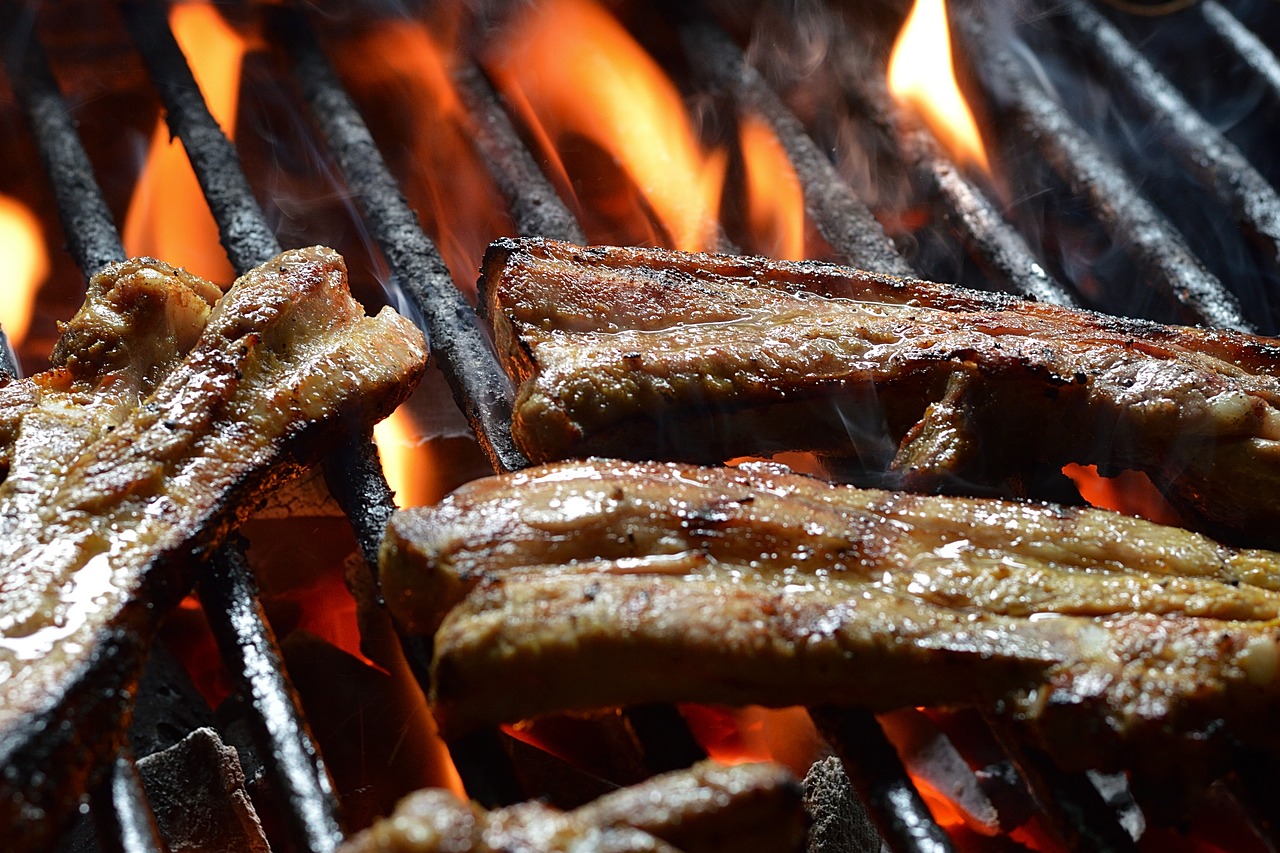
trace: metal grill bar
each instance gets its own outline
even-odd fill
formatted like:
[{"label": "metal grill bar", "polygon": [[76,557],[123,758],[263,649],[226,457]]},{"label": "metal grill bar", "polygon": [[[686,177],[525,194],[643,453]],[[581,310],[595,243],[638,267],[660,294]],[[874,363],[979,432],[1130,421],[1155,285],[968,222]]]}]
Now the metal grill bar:
[{"label": "metal grill bar", "polygon": [[[34,32],[34,20],[19,16],[15,3],[5,2],[0,5],[0,21],[11,33],[24,33],[16,49],[5,51],[7,69],[14,92],[29,120],[37,148],[52,187],[70,253],[86,278],[103,266],[126,257],[117,230],[59,88],[52,75],[46,55]],[[165,849],[136,773],[132,757],[123,749],[104,770],[104,777],[93,795],[100,842],[122,853],[150,853]],[[3,342],[0,368],[18,376],[17,362],[6,337]]]},{"label": "metal grill bar", "polygon": [[1146,281],[1180,309],[1186,322],[1253,332],[1256,326],[1243,316],[1238,301],[1194,256],[1179,233],[1139,192],[1122,170],[1070,119],[1066,112],[1031,80],[1008,50],[996,47],[975,14],[962,16],[959,29],[971,63],[989,77],[988,88],[1002,93],[1002,101],[994,106],[1001,115],[999,124],[1042,155],[1074,193],[1088,200],[1098,221],[1133,260]]},{"label": "metal grill bar", "polygon": [[1239,57],[1270,90],[1273,97],[1280,100],[1280,60],[1262,41],[1216,0],[1207,0],[1197,7],[1205,22],[1225,43],[1229,44]]},{"label": "metal grill bar", "polygon": [[1266,258],[1273,266],[1280,265],[1280,195],[1233,144],[1199,114],[1183,97],[1112,24],[1080,0],[1062,4],[1055,1],[1052,7],[1060,11],[1055,21],[1061,23],[1076,44],[1088,49],[1090,59],[1110,79],[1123,88],[1141,108],[1145,121],[1170,131],[1165,140],[1181,164],[1202,186],[1230,210],[1245,233],[1262,247]]},{"label": "metal grill bar", "polygon": [[454,285],[445,263],[404,199],[361,116],[342,85],[305,18],[295,9],[279,7],[271,9],[271,30],[288,51],[293,64],[293,72],[311,112],[396,279],[424,317],[431,343],[454,395],[495,469],[509,471],[527,467],[528,461],[515,446],[510,431],[512,388],[471,308]]},{"label": "metal grill bar", "polygon": [[283,662],[272,631],[265,620],[250,569],[239,547],[223,547],[208,566],[208,581],[201,584],[200,595],[206,610],[220,615],[209,620],[228,669],[240,679],[239,689],[249,697],[256,712],[250,719],[265,730],[259,733],[260,748],[269,749],[265,765],[288,808],[284,809],[291,836],[300,849],[322,853],[334,850],[344,840],[333,787],[299,710],[299,701],[285,673]]},{"label": "metal grill bar", "polygon": [[740,108],[756,113],[772,127],[795,170],[802,186],[807,214],[835,252],[839,262],[869,270],[907,277],[914,275],[912,269],[897,251],[879,223],[839,174],[831,162],[755,69],[750,66],[733,40],[717,26],[705,20],[685,20],[679,27],[680,38],[697,74],[709,85],[726,90]]},{"label": "metal grill bar", "polygon": [[[243,555],[230,544],[220,550],[200,584],[201,599],[225,660],[252,698],[254,732],[273,780],[287,806],[286,818],[293,841],[299,849],[323,853],[334,850],[344,837],[332,781],[307,729],[295,695],[284,672],[278,647],[261,611]],[[169,27],[164,9],[153,2],[125,3],[125,19],[165,105],[170,129],[183,143],[219,228],[220,238],[238,274],[273,258],[281,250],[244,176],[234,147],[214,120]]]},{"label": "metal grill bar", "polygon": [[[914,171],[928,191],[936,197],[948,215],[948,220],[965,248],[987,275],[992,285],[1003,291],[1061,306],[1079,307],[1079,299],[1047,272],[1020,234],[1011,226],[977,186],[965,176],[928,130],[904,113],[889,94],[883,72],[870,70],[857,51],[840,51],[837,68],[843,92],[859,106],[859,118],[876,126],[888,138],[897,143],[898,162]],[[834,38],[841,43],[854,37],[852,33],[843,32]],[[823,19],[834,28],[840,25],[833,14]]]},{"label": "metal grill bar", "polygon": [[269,261],[282,249],[267,223],[246,179],[234,146],[211,115],[198,86],[168,24],[164,9],[150,0],[132,0],[121,4],[124,19],[166,109],[166,121],[173,135],[182,140],[203,193],[218,223],[221,243],[238,275]]},{"label": "metal grill bar", "polygon": [[92,795],[95,806],[93,814],[97,824],[99,843],[111,853],[165,853],[168,847],[162,842],[154,816],[150,809],[132,755],[125,749],[115,757],[107,771],[106,777]]},{"label": "metal grill bar", "polygon": [[587,240],[578,221],[558,195],[520,139],[510,119],[502,108],[492,85],[478,65],[468,62],[460,65],[452,75],[455,86],[474,123],[474,142],[507,202],[519,236],[544,237],[584,245]]},{"label": "metal grill bar", "polygon": [[864,709],[827,706],[808,710],[825,739],[837,750],[848,775],[886,844],[896,853],[951,853],[955,849],[949,837],[936,822],[905,771],[898,756],[872,713]]},{"label": "metal grill bar", "polygon": [[1042,812],[1067,849],[1084,849],[1103,852],[1127,853],[1138,850],[1136,844],[1116,819],[1115,811],[1108,806],[1084,773],[1065,773],[1055,766],[1047,755],[1030,745],[1007,725],[990,719],[992,730],[1026,781]]},{"label": "metal grill bar", "polygon": [[0,5],[0,25],[17,38],[12,49],[3,51],[4,59],[17,100],[26,115],[36,141],[43,167],[51,183],[60,220],[63,224],[69,252],[86,277],[110,263],[125,260],[125,255],[116,226],[94,176],[92,166],[80,140],[59,87],[53,77],[43,47],[34,34],[34,17],[19,15],[17,0],[4,0]]}]

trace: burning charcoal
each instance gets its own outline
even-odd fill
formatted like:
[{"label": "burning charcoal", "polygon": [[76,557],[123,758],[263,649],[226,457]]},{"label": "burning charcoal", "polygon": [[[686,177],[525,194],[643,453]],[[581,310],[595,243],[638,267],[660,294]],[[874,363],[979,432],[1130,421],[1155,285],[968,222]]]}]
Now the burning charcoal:
[{"label": "burning charcoal", "polygon": [[173,853],[196,851],[203,853],[267,853],[270,849],[244,786],[244,777],[234,749],[224,745],[213,730],[202,727],[171,748],[139,760],[138,765],[147,795],[168,848]]},{"label": "burning charcoal", "polygon": [[839,758],[829,757],[815,763],[804,779],[804,805],[811,822],[808,839],[807,853],[882,853],[884,845],[851,784]]},{"label": "burning charcoal", "polygon": [[1143,471],[1196,527],[1248,544],[1280,545],[1280,365],[1274,340],[1239,333],[1136,322],[932,283],[897,279],[830,265],[603,247],[585,248],[550,241],[502,240],[490,247],[483,273],[485,299],[507,370],[519,384],[512,435],[535,462],[591,455],[709,461],[794,450],[855,454],[894,484],[919,491],[1008,494],[1003,484],[1043,465],[1059,469],[1069,462]]},{"label": "burning charcoal", "polygon": [[400,803],[394,815],[353,838],[342,852],[457,853],[522,849],[549,851],[597,850],[606,851],[683,851],[687,853],[725,853],[748,849],[762,853],[790,853],[799,850],[805,829],[800,787],[789,773],[776,765],[760,764],[725,767],[706,762],[689,769],[666,774],[610,794],[568,813],[532,801],[488,813],[475,805],[465,805],[446,792],[434,790],[417,792]]}]

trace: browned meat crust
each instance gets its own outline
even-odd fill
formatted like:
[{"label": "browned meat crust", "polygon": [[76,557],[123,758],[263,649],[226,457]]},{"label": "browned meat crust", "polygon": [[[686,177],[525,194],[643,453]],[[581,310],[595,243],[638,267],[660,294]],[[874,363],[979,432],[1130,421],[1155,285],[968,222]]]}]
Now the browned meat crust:
[{"label": "browned meat crust", "polygon": [[315,453],[341,435],[363,431],[407,396],[425,366],[422,334],[391,310],[369,319],[347,293],[345,265],[332,250],[314,248],[289,252],[238,280],[220,301],[218,288],[154,260],[134,260],[95,275],[86,305],[70,323],[54,355],[55,369],[0,391],[10,470],[0,489],[0,540],[5,554],[0,593],[0,821],[11,849],[39,849],[62,816],[75,806],[91,767],[117,746],[129,710],[132,687],[158,617],[190,585],[191,570],[268,491],[303,468]]},{"label": "browned meat crust", "polygon": [[920,491],[989,489],[1040,464],[1059,468],[1067,462],[1143,470],[1197,526],[1232,541],[1280,546],[1280,349],[1272,339],[1121,319],[828,265],[620,248],[585,248],[542,240],[502,240],[491,246],[481,274],[486,303],[508,371],[521,383],[515,406],[514,437],[534,462],[590,455],[710,461],[793,449],[857,455],[871,469],[893,468],[895,482]]},{"label": "browned meat crust", "polygon": [[805,820],[801,805],[801,789],[790,773],[777,765],[757,764],[726,767],[706,762],[689,769],[660,776],[611,794],[568,813],[532,801],[492,812],[463,803],[444,791],[421,791],[403,799],[393,815],[351,839],[341,853],[496,853],[501,850],[552,853],[559,851],[614,851],[621,853],[682,850],[686,853],[727,853],[744,850],[766,853],[797,851],[804,836]]},{"label": "browned meat crust", "polygon": [[922,496],[834,486],[763,464],[734,469],[596,461],[554,465],[467,485],[437,507],[396,514],[383,544],[383,575],[388,604],[408,631],[435,632],[434,706],[446,735],[555,712],[659,701],[784,705],[855,704],[884,709],[907,705],[976,704],[1028,724],[1066,763],[1152,765],[1224,753],[1237,737],[1271,751],[1280,747],[1272,717],[1280,707],[1280,586],[1274,553],[1228,548],[1197,534],[1099,510]]}]

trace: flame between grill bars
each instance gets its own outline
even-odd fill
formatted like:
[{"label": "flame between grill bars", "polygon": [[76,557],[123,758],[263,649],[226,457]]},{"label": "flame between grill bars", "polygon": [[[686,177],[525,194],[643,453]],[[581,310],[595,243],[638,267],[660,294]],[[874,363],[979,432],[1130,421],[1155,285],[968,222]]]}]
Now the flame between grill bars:
[{"label": "flame between grill bars", "polygon": [[[666,142],[655,166],[626,147],[628,102],[618,115],[591,99],[612,74],[608,64],[575,66],[572,91],[555,90],[551,67],[623,28],[598,6],[563,0],[492,45],[509,28],[495,11],[487,27],[450,21],[435,29],[465,32],[437,95],[442,116],[454,110],[507,218],[496,217],[506,231],[581,242],[617,238],[692,248],[813,255],[876,270],[948,280],[1122,314],[1274,333],[1280,313],[1280,202],[1268,179],[1277,167],[1261,149],[1280,102],[1280,65],[1265,46],[1267,15],[1205,1],[1164,26],[1070,0],[951,10],[963,89],[974,93],[991,167],[959,165],[923,110],[897,100],[885,75],[890,41],[907,11],[887,4],[846,16],[819,4],[625,8],[622,15],[652,53],[678,69],[684,92],[670,88],[659,119],[670,123],[690,105],[707,119],[695,138]],[[269,62],[259,64],[292,81],[317,132],[281,134],[324,148],[311,155],[336,168],[391,284],[387,298],[423,326],[449,387],[494,471],[527,466],[510,437],[511,388],[444,255],[464,280],[476,263],[438,211],[423,211],[438,239],[429,239],[312,25],[324,23],[333,43],[353,49],[331,23],[289,8],[230,10]],[[333,851],[345,836],[334,787],[299,708],[240,545],[224,547],[199,587],[200,600],[250,719],[287,841],[298,850]],[[164,106],[168,129],[185,147],[233,270],[242,273],[278,253],[289,205],[271,197],[265,213],[171,30],[169,8],[142,1],[121,5],[122,20]],[[84,277],[126,254],[113,214],[80,138],[102,132],[75,127],[27,12],[12,2],[3,7],[9,82],[49,179],[71,256]],[[997,732],[1007,755],[982,761],[1003,830],[1019,811],[1037,811],[1051,844],[1097,849],[1133,849],[1133,805],[1121,780],[1063,774],[1034,750]],[[852,709],[823,708],[810,713],[841,758],[887,845],[901,851],[954,849],[886,737],[896,725]],[[325,477],[370,568],[393,501],[374,445],[359,440],[325,463]],[[131,756],[123,753],[107,766],[92,801],[102,846],[127,851],[164,849]],[[513,761],[519,743],[496,730],[448,746],[469,795],[491,806],[530,796]],[[1217,95],[1179,69],[1176,51],[1189,26],[1231,59],[1230,79],[1251,97],[1225,135],[1199,116]],[[624,712],[643,773],[687,765],[705,752],[675,708],[649,707]],[[1253,842],[1271,846],[1276,816],[1253,767],[1241,767],[1234,799]],[[412,35],[363,47],[413,55],[420,45]],[[408,665],[424,675],[427,651],[406,639]],[[792,202],[766,201],[756,183],[769,184]],[[681,170],[675,189],[663,186],[654,171]],[[611,57],[638,48],[619,41],[598,51]],[[1136,140],[1131,114],[1159,138]],[[621,140],[598,137],[599,127],[617,125]],[[375,14],[369,31],[393,24]]]}]

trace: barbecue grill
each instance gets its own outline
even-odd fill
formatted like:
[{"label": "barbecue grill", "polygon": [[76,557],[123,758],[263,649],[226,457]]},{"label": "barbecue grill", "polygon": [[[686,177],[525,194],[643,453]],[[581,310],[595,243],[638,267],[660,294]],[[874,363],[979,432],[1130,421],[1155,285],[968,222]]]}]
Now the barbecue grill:
[{"label": "barbecue grill", "polygon": [[[1264,146],[1280,105],[1280,65],[1269,49],[1277,17],[1268,4],[1203,2],[1174,16],[1150,19],[1072,0],[1011,2],[1008,6],[952,9],[963,74],[1000,167],[992,177],[959,165],[920,120],[896,104],[884,85],[884,57],[906,10],[890,2],[846,13],[817,4],[642,8],[636,3],[618,11],[707,116],[706,136],[728,138],[752,116],[774,136],[801,190],[810,251],[831,260],[901,275],[919,275],[1117,313],[1274,333],[1280,313],[1280,200],[1272,186],[1277,165]],[[49,188],[7,166],[0,187],[60,221],[71,261],[58,255],[42,309],[46,318],[73,304],[76,282],[125,254],[115,223],[136,171],[94,103],[67,106],[46,56],[76,99],[100,96],[104,82],[84,78],[104,63],[123,62],[107,84],[129,127],[146,128],[157,93],[170,129],[186,148],[232,268],[239,274],[271,258],[284,242],[342,242],[357,278],[386,280],[386,293],[368,288],[367,301],[391,301],[423,327],[452,396],[494,471],[527,466],[510,437],[511,389],[456,278],[466,279],[479,260],[452,271],[404,198],[405,181],[392,172],[405,156],[379,145],[365,121],[386,134],[389,117],[359,108],[329,57],[349,67],[344,32],[385,22],[381,11],[235,7],[224,12],[262,45],[239,97],[289,104],[288,114],[311,121],[279,132],[271,147],[245,139],[236,149],[213,118],[160,4],[127,1],[90,46],[64,9],[29,10],[6,0],[3,51],[12,98],[0,101],[11,165],[42,161]],[[199,585],[199,600],[242,700],[272,796],[273,843],[309,851],[333,850],[346,836],[337,795],[301,712],[239,542],[220,551]],[[503,12],[472,10],[488,27],[466,18],[450,78],[478,159],[506,207],[511,233],[584,242],[601,228],[585,190],[567,204],[569,167],[547,163],[545,143],[492,54]],[[1091,849],[1133,849],[1133,799],[1120,778],[1064,774],[1031,747],[997,730],[1005,754],[984,762],[991,799],[1002,804],[1001,829],[1014,829],[1035,811],[1051,842]],[[822,708],[810,712],[844,764],[888,846],[901,851],[954,849],[952,840],[930,813],[874,715],[855,709]],[[394,503],[374,445],[361,437],[325,463],[324,477],[369,568]],[[103,849],[165,850],[131,755],[124,752],[104,764],[91,808]],[[469,796],[491,806],[549,792],[529,789],[529,747],[496,730],[448,746]],[[645,707],[623,712],[630,759],[644,773],[688,765],[704,752],[675,708]],[[340,174],[324,232],[290,221],[290,200],[274,198],[270,158],[290,157]],[[1276,815],[1254,766],[1240,766],[1228,795],[1241,839],[1274,850]],[[1177,45],[1195,31],[1197,51],[1220,53],[1243,105],[1228,117],[1213,102],[1221,93],[1178,67]],[[750,228],[727,211],[709,248],[734,252]],[[748,166],[739,153],[728,168],[727,199],[741,192]],[[40,327],[20,353],[28,371],[41,365]],[[406,639],[404,656],[422,676],[428,651]],[[580,783],[572,768],[556,766],[562,787]],[[1225,134],[1198,115],[1232,123]]]}]

